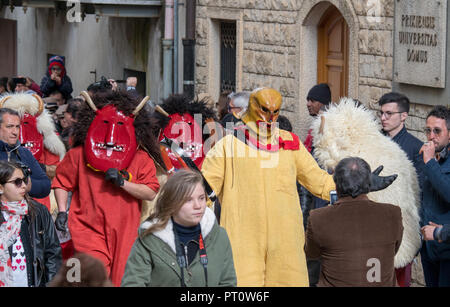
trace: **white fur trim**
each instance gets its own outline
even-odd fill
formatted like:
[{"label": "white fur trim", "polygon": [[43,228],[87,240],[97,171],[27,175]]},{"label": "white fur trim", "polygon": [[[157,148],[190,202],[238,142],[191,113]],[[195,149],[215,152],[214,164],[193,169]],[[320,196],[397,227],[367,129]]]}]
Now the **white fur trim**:
[{"label": "white fur trim", "polygon": [[[421,245],[419,218],[419,208],[420,204],[419,193],[419,187],[416,172],[412,162],[408,160],[406,153],[393,141],[388,137],[381,134],[381,127],[378,119],[366,107],[357,107],[351,98],[342,98],[338,105],[334,104],[330,105],[326,111],[314,120],[312,126],[313,144],[315,148],[314,155],[325,169],[333,169],[341,159],[351,156],[356,156],[364,159],[370,166],[372,170],[381,165],[385,166],[380,176],[398,174],[397,179],[386,189],[368,194],[369,199],[376,202],[393,204],[401,208],[404,229],[402,242],[394,262],[396,268],[404,267],[412,261]],[[321,123],[321,115],[325,118],[323,134],[318,134]]]},{"label": "white fur trim", "polygon": [[[52,153],[58,155],[61,161],[62,160],[66,152],[64,144],[55,132],[55,126],[51,116],[45,109],[37,118],[37,130],[43,135],[44,143],[44,147]],[[3,107],[9,108],[17,111],[22,119],[25,112],[35,116],[39,110],[39,103],[37,99],[30,94],[18,93],[20,94],[11,94],[9,99],[4,103]]]},{"label": "white fur trim", "polygon": [[[173,229],[173,224],[170,218],[168,222],[164,229],[154,232],[153,235],[154,235],[170,246],[174,253],[176,253],[175,246],[175,239]],[[206,238],[211,231],[214,225],[216,218],[214,212],[208,207],[206,207],[205,212],[200,222],[201,229],[203,238]],[[151,227],[151,226],[157,222],[153,220],[154,221],[147,221],[141,224],[140,228],[140,232],[145,230]]]}]

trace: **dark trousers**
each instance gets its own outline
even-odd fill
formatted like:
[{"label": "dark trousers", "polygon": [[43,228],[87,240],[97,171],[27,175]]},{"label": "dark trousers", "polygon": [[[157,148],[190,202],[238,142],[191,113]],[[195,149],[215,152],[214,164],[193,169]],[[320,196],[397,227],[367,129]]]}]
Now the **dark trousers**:
[{"label": "dark trousers", "polygon": [[307,265],[309,281],[310,287],[316,287],[319,280],[319,278],[321,267],[321,261],[319,260],[308,260],[307,258]]},{"label": "dark trousers", "polygon": [[426,244],[423,244],[421,251],[421,260],[424,273],[425,282],[427,287],[450,287],[450,260],[445,260],[435,261],[430,259],[427,252],[426,248]]}]

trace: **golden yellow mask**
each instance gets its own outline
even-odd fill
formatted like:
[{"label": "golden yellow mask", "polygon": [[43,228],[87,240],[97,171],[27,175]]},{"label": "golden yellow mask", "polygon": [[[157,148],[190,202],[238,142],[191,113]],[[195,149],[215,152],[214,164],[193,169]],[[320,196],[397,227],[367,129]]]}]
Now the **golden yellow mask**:
[{"label": "golden yellow mask", "polygon": [[271,124],[276,122],[279,115],[282,103],[282,97],[280,93],[276,90],[271,88],[263,88],[253,91],[250,96],[248,108],[242,119],[247,125],[254,125],[251,123],[255,123],[257,127],[266,126],[264,127],[270,135]]}]

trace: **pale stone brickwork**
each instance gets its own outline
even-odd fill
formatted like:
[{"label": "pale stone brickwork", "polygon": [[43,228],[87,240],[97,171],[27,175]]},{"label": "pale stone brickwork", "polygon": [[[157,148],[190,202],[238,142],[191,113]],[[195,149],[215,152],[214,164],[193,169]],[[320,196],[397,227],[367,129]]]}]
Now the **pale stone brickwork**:
[{"label": "pale stone brickwork", "polygon": [[[350,30],[349,83],[349,96],[356,98],[374,110],[378,109],[377,102],[380,97],[392,89],[393,55],[394,0],[329,0],[329,2],[316,0],[197,0],[196,93],[207,92],[217,101],[219,93],[220,67],[217,63],[220,56],[219,20],[235,20],[237,27],[237,90],[251,90],[263,86],[270,86],[280,91],[284,99],[283,113],[291,120],[295,131],[303,141],[311,120],[307,112],[305,99],[307,91],[316,83],[316,60],[313,55],[317,52],[317,36],[314,27],[330,3],[338,8],[346,20]],[[426,115],[433,107],[413,102],[406,125],[411,133],[425,141],[423,131]],[[422,267],[416,263],[413,267],[413,286],[424,286]],[[415,260],[420,264],[420,257]]]},{"label": "pale stone brickwork", "polygon": [[[321,11],[317,7],[323,6],[323,12],[327,8],[326,1],[309,0],[198,0],[197,5],[196,88],[197,93],[208,92],[216,101],[219,95],[220,65],[217,63],[220,55],[219,20],[235,20],[237,25],[237,90],[250,90],[263,86],[270,86],[279,90],[284,98],[283,114],[291,120],[295,131],[304,140],[311,120],[307,112],[305,99],[308,88],[316,83],[317,76],[315,75],[316,59],[302,58],[306,51],[315,53],[314,42],[301,40],[301,38],[316,38],[310,28],[303,25],[311,23],[311,15],[315,14],[320,17]],[[376,102],[385,93],[392,91],[394,0],[347,0],[343,1],[329,0],[340,10],[350,27],[350,47],[355,46],[350,51],[350,67],[349,96],[356,98],[373,109],[378,109]],[[424,118],[431,107],[415,102],[411,108],[410,116],[406,124],[408,129],[415,135],[424,141],[425,137],[422,132],[425,122]]]}]

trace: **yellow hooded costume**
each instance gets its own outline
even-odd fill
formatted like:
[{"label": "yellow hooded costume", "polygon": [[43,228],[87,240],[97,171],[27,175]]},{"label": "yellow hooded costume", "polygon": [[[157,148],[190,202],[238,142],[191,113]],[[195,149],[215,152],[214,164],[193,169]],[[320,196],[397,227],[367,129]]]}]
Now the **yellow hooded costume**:
[{"label": "yellow hooded costume", "polygon": [[296,185],[297,181],[318,197],[329,199],[329,192],[336,188],[331,176],[319,167],[314,159],[299,140],[295,134],[278,129],[275,124],[281,105],[281,96],[276,90],[265,88],[254,90],[250,97],[248,111],[242,116],[242,122],[236,128],[234,135],[230,134],[221,139],[207,154],[202,167],[202,173],[218,196],[222,207],[220,223],[227,231],[231,242],[237,277],[238,286],[309,286],[304,247],[305,243],[302,214]]}]

